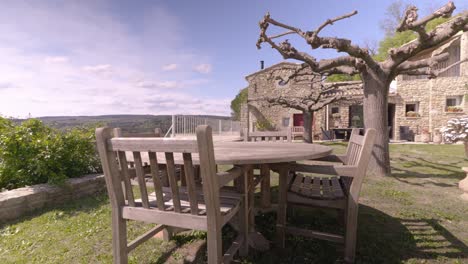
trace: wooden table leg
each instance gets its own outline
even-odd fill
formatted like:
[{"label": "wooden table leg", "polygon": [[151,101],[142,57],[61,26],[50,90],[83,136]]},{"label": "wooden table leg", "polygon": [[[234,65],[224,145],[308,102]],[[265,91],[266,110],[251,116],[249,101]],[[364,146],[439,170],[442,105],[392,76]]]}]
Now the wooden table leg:
[{"label": "wooden table leg", "polygon": [[277,222],[276,229],[277,239],[277,243],[279,247],[284,248],[285,246],[285,231],[284,229],[286,225],[287,200],[287,188],[288,168],[286,164],[279,166],[279,199],[278,203]]},{"label": "wooden table leg", "polygon": [[[238,182],[237,188],[245,193],[245,201],[244,199],[245,207],[245,212],[246,212],[244,216],[246,221],[248,233],[247,238],[248,245],[253,248],[260,251],[265,251],[269,250],[270,241],[266,239],[263,235],[255,230],[254,197],[255,193],[253,166],[249,165],[244,165],[245,173],[243,182]],[[246,254],[245,248],[241,253]]]},{"label": "wooden table leg", "polygon": [[264,208],[270,208],[271,204],[270,177],[270,168],[268,164],[262,164],[260,168],[260,173],[262,178],[261,185],[261,207]]}]

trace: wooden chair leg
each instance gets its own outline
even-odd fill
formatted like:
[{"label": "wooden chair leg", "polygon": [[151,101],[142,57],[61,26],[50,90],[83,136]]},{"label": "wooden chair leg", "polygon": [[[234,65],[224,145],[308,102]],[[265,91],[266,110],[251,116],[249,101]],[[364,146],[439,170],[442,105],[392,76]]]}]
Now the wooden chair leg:
[{"label": "wooden chair leg", "polygon": [[112,238],[113,256],[115,264],[127,264],[128,262],[127,241],[126,224],[126,220],[121,218],[120,213],[116,210],[112,210],[112,229],[113,233]]},{"label": "wooden chair leg", "polygon": [[162,232],[163,232],[163,239],[164,241],[168,241],[172,239],[173,235],[173,233],[170,227],[166,227]]},{"label": "wooden chair leg", "polygon": [[[346,211],[345,210],[346,219],[345,242],[345,251],[344,258],[346,263],[354,263],[356,246],[357,225],[358,217],[358,204],[353,201],[348,201],[348,207]],[[348,199],[352,199],[351,197]]]},{"label": "wooden chair leg", "polygon": [[215,264],[222,263],[223,258],[222,249],[222,234],[221,229],[220,229],[216,231],[212,230],[208,230],[207,235],[207,247],[208,263],[211,264]]},{"label": "wooden chair leg", "polygon": [[279,170],[279,199],[278,203],[277,222],[276,228],[277,238],[277,243],[280,248],[285,248],[285,231],[284,229],[286,224],[287,202],[287,184],[288,170],[285,164]]},{"label": "wooden chair leg", "polygon": [[248,255],[249,249],[248,239],[249,233],[249,229],[248,222],[247,218],[248,206],[244,200],[241,205],[241,209],[239,209],[238,217],[239,219],[239,232],[244,236],[244,240],[240,248],[239,249],[239,256],[240,256],[244,257]]},{"label": "wooden chair leg", "polygon": [[262,178],[261,185],[261,207],[263,208],[267,208],[271,207],[271,201],[270,180],[270,169],[268,165],[263,163],[260,169],[260,173]]}]

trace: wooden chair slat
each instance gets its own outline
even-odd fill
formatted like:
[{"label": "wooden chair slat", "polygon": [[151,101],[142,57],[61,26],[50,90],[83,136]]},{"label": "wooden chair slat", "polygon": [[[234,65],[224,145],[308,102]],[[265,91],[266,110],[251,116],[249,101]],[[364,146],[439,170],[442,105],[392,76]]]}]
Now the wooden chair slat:
[{"label": "wooden chair slat", "polygon": [[303,185],[301,191],[302,194],[306,196],[307,196],[311,195],[312,187],[311,183],[312,181],[311,177],[307,177],[307,175],[304,179]]},{"label": "wooden chair slat", "polygon": [[291,186],[291,190],[295,192],[299,192],[302,187],[302,182],[304,178],[303,179],[302,175],[299,174],[295,177],[294,181]]},{"label": "wooden chair slat", "polygon": [[332,192],[329,178],[323,178],[321,179],[322,183],[322,195],[324,199],[329,199],[333,198],[333,194]]},{"label": "wooden chair slat", "polygon": [[148,155],[150,163],[151,176],[152,176],[153,181],[153,185],[155,192],[157,200],[157,206],[159,210],[165,210],[164,202],[163,198],[162,183],[160,177],[160,172],[159,165],[157,160],[157,156],[155,152],[149,152]]},{"label": "wooden chair slat", "polygon": [[187,153],[183,153],[184,167],[184,172],[186,180],[186,187],[188,192],[190,203],[191,213],[197,215],[198,213],[198,203],[197,198],[196,185],[194,175],[194,167],[191,154]]},{"label": "wooden chair slat", "polygon": [[142,165],[141,155],[140,152],[133,152],[134,162],[135,164],[136,174],[138,181],[139,188],[143,206],[145,208],[149,208],[148,194],[147,192],[145,178],[144,171]]},{"label": "wooden chair slat", "polygon": [[340,183],[337,177],[331,177],[331,186],[333,195],[335,199],[343,198],[343,191]]},{"label": "wooden chair slat", "polygon": [[171,188],[174,201],[174,208],[175,212],[181,212],[181,206],[179,196],[179,190],[178,185],[176,179],[174,156],[172,152],[167,152],[165,153],[166,163],[166,171],[168,176],[170,188]]},{"label": "wooden chair slat", "polygon": [[122,174],[123,179],[123,184],[125,192],[125,198],[128,202],[130,206],[135,206],[135,201],[132,187],[130,174],[125,152],[119,151],[118,153],[118,157],[120,165],[120,169]]}]

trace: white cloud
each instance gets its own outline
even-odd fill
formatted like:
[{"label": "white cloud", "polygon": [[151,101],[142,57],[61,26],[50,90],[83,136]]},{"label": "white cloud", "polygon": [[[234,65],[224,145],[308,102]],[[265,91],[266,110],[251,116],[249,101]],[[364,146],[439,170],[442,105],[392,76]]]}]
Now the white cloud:
[{"label": "white cloud", "polygon": [[198,72],[203,74],[207,74],[212,72],[212,65],[210,64],[198,64],[200,65],[196,65],[194,69]]},{"label": "white cloud", "polygon": [[174,63],[170,64],[167,64],[162,67],[163,70],[166,71],[172,71],[177,69],[178,67],[178,65]]},{"label": "white cloud", "polygon": [[[193,70],[166,72],[160,65],[172,65],[175,60],[181,65],[195,65],[197,61],[204,61],[206,56],[179,45],[184,36],[180,21],[166,10],[158,7],[150,8],[141,15],[140,23],[142,35],[135,34],[132,30],[134,25],[123,24],[122,20],[109,13],[111,2],[105,1],[77,1],[61,5],[50,4],[46,2],[35,2],[11,1],[0,8],[0,56],[2,60],[0,67],[0,90],[0,114],[10,116],[27,116],[29,112],[34,116],[61,115],[93,115],[126,113],[131,114],[169,114],[174,113],[229,114],[229,99],[207,98],[199,93],[201,85],[209,84],[210,80],[193,78]],[[151,58],[157,57],[160,64],[155,65]],[[159,36],[164,36],[165,41],[161,42]],[[22,14],[22,19],[17,19],[17,14]]]},{"label": "white cloud", "polygon": [[163,88],[177,88],[179,84],[175,81],[169,81],[155,82],[141,81],[136,83],[137,86],[143,88],[156,88],[154,89]]},{"label": "white cloud", "polygon": [[13,88],[14,86],[12,83],[8,82],[0,82],[0,90],[3,89]]},{"label": "white cloud", "polygon": [[112,73],[112,69],[111,65],[107,64],[100,64],[102,65],[86,66],[82,67],[83,70],[89,72],[101,75],[107,75],[111,73]]},{"label": "white cloud", "polygon": [[69,61],[68,57],[62,56],[54,56],[50,57],[46,57],[45,59],[45,62],[49,64],[58,63],[64,63]]}]

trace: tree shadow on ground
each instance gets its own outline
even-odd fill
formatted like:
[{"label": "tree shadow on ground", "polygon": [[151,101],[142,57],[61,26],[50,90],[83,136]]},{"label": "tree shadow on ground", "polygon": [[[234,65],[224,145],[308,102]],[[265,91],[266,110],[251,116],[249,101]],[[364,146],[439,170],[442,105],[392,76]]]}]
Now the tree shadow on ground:
[{"label": "tree shadow on ground", "polygon": [[[405,166],[392,166],[392,176],[399,181],[410,185],[423,186],[429,184],[441,187],[452,187],[457,186],[455,182],[451,184],[434,181],[416,182],[407,180],[410,179],[432,179],[436,178],[448,180],[458,180],[463,178],[465,174],[461,169],[460,163],[439,163],[418,157],[412,157],[407,155],[403,155],[399,158]],[[422,172],[418,171],[418,168],[425,168],[425,170],[430,169],[428,172]]]},{"label": "tree shadow on ground", "polygon": [[[460,240],[441,225],[436,219],[424,218],[405,219],[394,217],[374,208],[360,204],[359,208],[358,233],[356,255],[356,263],[397,263],[414,258],[421,260],[437,260],[441,259],[456,260],[468,258],[468,247]],[[274,247],[266,253],[251,251],[247,260],[254,263],[343,263],[343,246],[324,241],[296,236],[287,236],[285,250],[279,250]],[[288,213],[288,224],[299,227],[308,228],[321,231],[339,233],[344,231],[336,210],[306,209],[296,208]],[[275,241],[275,235],[276,213],[267,213],[256,217],[256,229],[263,234],[271,241]]]}]

